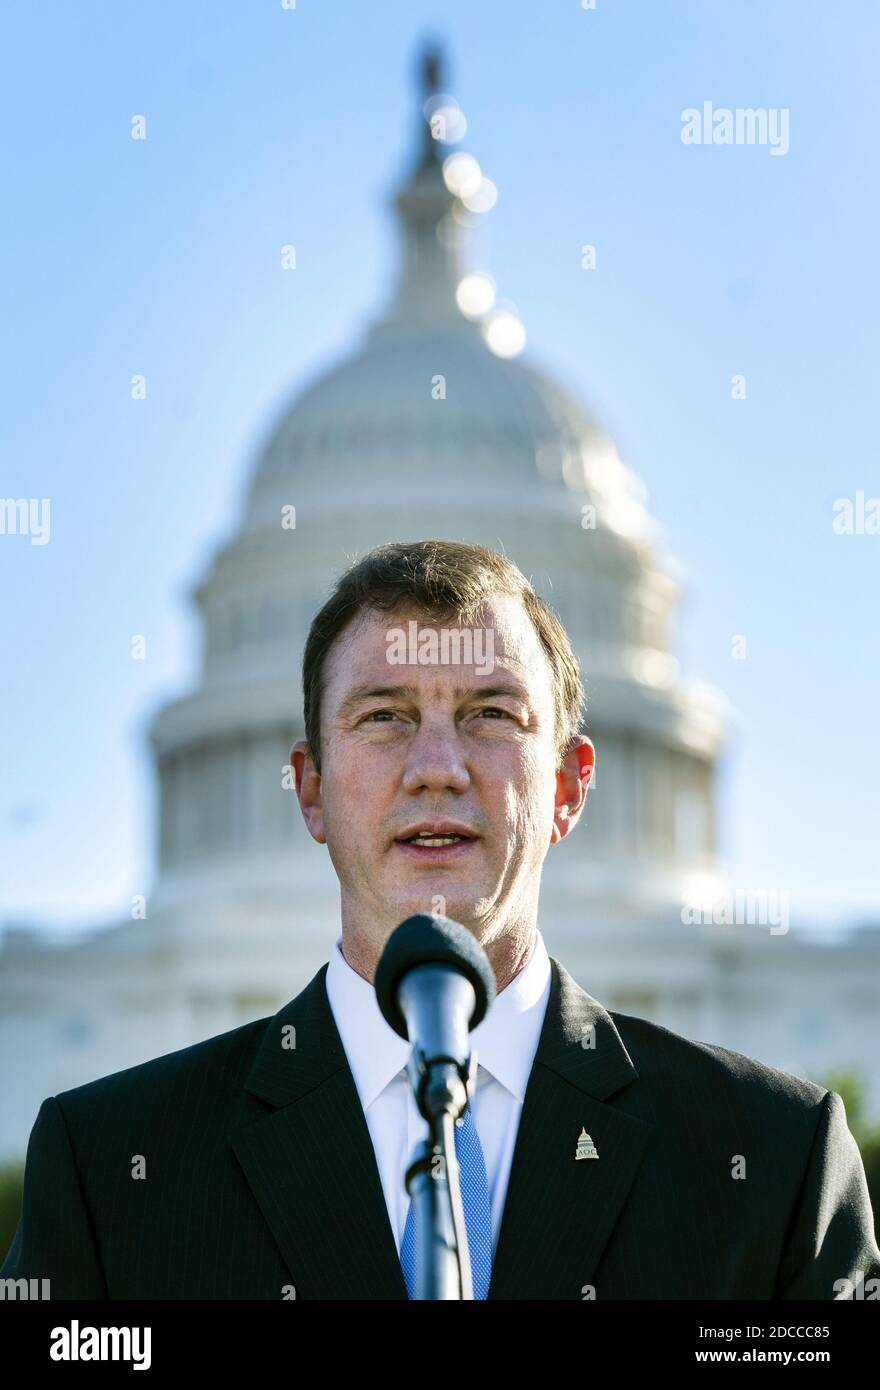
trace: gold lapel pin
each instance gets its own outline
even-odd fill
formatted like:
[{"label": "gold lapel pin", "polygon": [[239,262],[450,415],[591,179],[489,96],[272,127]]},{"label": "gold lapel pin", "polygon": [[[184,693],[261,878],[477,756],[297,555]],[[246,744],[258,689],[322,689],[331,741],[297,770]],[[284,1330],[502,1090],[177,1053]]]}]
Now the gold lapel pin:
[{"label": "gold lapel pin", "polygon": [[575,1161],[585,1159],[599,1159],[599,1154],[591,1138],[583,1126],[578,1140],[575,1155]]}]

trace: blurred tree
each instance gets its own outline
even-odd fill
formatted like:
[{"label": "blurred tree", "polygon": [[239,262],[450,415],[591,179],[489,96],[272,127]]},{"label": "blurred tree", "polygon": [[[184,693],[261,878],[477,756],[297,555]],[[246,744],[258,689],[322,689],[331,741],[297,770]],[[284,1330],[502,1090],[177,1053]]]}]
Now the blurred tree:
[{"label": "blurred tree", "polygon": [[0,1167],[0,1265],[4,1260],[13,1240],[21,1211],[23,1187],[24,1163],[15,1163]]},{"label": "blurred tree", "polygon": [[862,1156],[871,1201],[874,1213],[875,1232],[880,1241],[880,1127],[870,1126],[865,1117],[865,1083],[858,1073],[848,1070],[833,1071],[819,1083],[838,1093],[844,1102],[849,1127],[855,1138]]}]

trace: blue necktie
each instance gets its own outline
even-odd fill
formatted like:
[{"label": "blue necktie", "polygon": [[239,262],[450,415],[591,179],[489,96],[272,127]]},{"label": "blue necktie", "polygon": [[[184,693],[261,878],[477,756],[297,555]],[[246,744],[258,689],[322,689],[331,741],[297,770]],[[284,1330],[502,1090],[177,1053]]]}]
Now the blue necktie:
[{"label": "blue necktie", "polygon": [[[469,1103],[462,1122],[454,1125],[456,1153],[461,1172],[460,1184],[472,1270],[473,1298],[486,1301],[490,1282],[492,1261],[492,1234],[490,1201],[484,1155]],[[411,1201],[401,1244],[400,1258],[409,1297],[414,1298],[415,1276],[415,1226]]]}]

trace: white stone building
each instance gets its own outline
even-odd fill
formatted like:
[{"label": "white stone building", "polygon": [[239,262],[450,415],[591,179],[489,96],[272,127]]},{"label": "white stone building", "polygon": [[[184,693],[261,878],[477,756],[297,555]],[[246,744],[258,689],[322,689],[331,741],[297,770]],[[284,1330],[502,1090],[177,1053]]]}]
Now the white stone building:
[{"label": "white stone building", "polygon": [[[641,1014],[688,1036],[715,1042],[822,1081],[832,1067],[855,1067],[869,1083],[869,1111],[880,1115],[880,1059],[874,1042],[880,967],[880,928],[828,946],[765,925],[700,927],[682,922],[683,903],[709,903],[729,890],[716,858],[715,770],[726,732],[726,703],[717,691],[682,679],[671,647],[680,580],[645,509],[643,489],[600,426],[576,400],[533,367],[490,350],[486,322],[466,318],[456,305],[467,213],[443,177],[448,150],[434,141],[419,111],[419,157],[395,198],[403,248],[396,296],[351,355],[290,403],[255,463],[245,515],[195,592],[204,630],[203,668],[197,689],[159,711],[151,730],[160,789],[159,858],[145,917],[56,946],[41,934],[7,924],[0,952],[0,1159],[20,1155],[43,1097],[274,1012],[312,977],[338,934],[338,889],[326,850],[311,842],[282,776],[292,741],[301,734],[299,663],[310,620],[348,559],[386,540],[436,537],[478,542],[506,551],[557,609],[581,658],[588,695],[588,730],[597,748],[597,779],[578,831],[548,854],[540,920],[548,947],[605,1006]],[[437,83],[436,65],[424,64],[428,97]],[[295,507],[296,528],[282,527],[282,511]]]}]

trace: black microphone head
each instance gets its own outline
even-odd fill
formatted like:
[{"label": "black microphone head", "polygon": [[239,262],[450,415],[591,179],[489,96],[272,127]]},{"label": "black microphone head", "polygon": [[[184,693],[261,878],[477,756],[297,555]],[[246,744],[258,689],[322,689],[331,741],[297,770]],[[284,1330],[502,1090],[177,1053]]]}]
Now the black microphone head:
[{"label": "black microphone head", "polygon": [[495,996],[496,984],[493,970],[485,952],[472,934],[460,924],[438,914],[421,913],[408,918],[396,928],[387,941],[376,970],[375,985],[377,1000],[384,1018],[399,1036],[408,1039],[406,1022],[397,1002],[398,987],[404,975],[417,966],[428,964],[445,964],[465,975],[474,988],[476,1003],[469,1027],[474,1029],[484,1018]]}]

